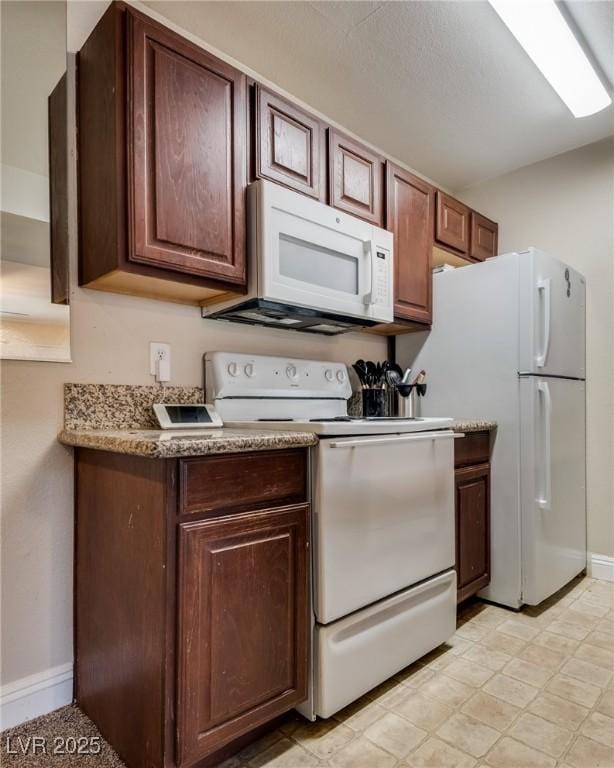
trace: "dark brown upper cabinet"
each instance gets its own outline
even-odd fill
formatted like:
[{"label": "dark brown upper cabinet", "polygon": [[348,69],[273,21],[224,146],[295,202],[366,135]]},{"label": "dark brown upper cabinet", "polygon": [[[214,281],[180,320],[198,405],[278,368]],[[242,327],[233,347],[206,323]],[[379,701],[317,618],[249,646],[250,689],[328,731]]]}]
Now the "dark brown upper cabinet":
[{"label": "dark brown upper cabinet", "polygon": [[81,49],[79,60],[80,273],[80,283],[96,287],[195,302],[228,290],[243,291],[246,285],[245,232],[246,140],[247,127],[246,80],[243,74],[148,17],[119,3],[112,4]]},{"label": "dark brown upper cabinet", "polygon": [[434,188],[426,182],[388,161],[386,165],[387,195],[386,227],[394,233],[394,311],[395,319],[413,321],[429,325],[431,321],[431,296],[432,292],[431,257],[433,240]]},{"label": "dark brown upper cabinet", "polygon": [[438,189],[437,194],[437,210],[436,215],[435,238],[438,242],[463,254],[468,254],[469,248],[470,226],[469,228],[470,208]]},{"label": "dark brown upper cabinet", "polygon": [[361,144],[331,128],[329,132],[329,202],[334,207],[366,220],[378,226],[384,226],[383,188],[384,164],[382,157]]},{"label": "dark brown upper cabinet", "polygon": [[325,154],[325,127],[317,118],[259,85],[255,85],[255,177],[268,179],[325,202],[326,197]]},{"label": "dark brown upper cabinet", "polygon": [[472,210],[471,215],[470,255],[473,259],[481,261],[494,256],[498,254],[498,225],[489,219]]}]

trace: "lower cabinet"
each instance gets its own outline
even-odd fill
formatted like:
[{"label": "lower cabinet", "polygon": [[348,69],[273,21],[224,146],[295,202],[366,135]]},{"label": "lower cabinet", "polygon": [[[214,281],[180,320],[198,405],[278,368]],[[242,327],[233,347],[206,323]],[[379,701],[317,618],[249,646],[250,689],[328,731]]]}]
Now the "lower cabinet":
[{"label": "lower cabinet", "polygon": [[306,699],[311,630],[309,600],[309,506],[307,502],[307,448],[294,448],[183,459],[153,459],[85,449],[76,449],[75,610],[76,700],[129,768],[167,768],[216,766],[274,720]]},{"label": "lower cabinet", "polygon": [[[490,473],[489,454],[489,433],[474,433],[458,440],[455,455],[456,569],[457,573],[457,602],[461,602],[475,594],[490,582]],[[466,461],[480,462],[466,464]]]},{"label": "lower cabinet", "polygon": [[189,765],[232,740],[293,707],[307,697],[307,576],[308,506],[302,505],[181,524],[179,532],[178,716],[177,759],[178,765]]}]

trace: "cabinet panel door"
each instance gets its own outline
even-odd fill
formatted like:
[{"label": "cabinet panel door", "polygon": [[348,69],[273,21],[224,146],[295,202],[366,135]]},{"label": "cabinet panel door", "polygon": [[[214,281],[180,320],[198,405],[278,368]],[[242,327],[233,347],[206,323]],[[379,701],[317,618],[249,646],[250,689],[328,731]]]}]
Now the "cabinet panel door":
[{"label": "cabinet panel door", "polygon": [[128,11],[129,46],[128,50],[129,84],[128,176],[131,237],[128,260],[198,276],[212,277],[243,285],[246,281],[245,265],[246,107],[245,76],[172,32]]},{"label": "cabinet panel door", "polygon": [[256,110],[256,147],[256,177],[269,179],[320,200],[325,201],[325,178],[322,165],[324,160],[324,133],[325,129],[319,120],[278,96],[257,85],[255,98]]},{"label": "cabinet panel door", "polygon": [[471,219],[470,256],[474,259],[482,261],[498,254],[498,225],[475,211],[471,211]]},{"label": "cabinet panel door", "polygon": [[490,535],[489,464],[484,464],[455,470],[456,496],[456,562],[458,597],[459,602],[475,593],[490,581]]},{"label": "cabinet panel door", "polygon": [[178,765],[189,764],[208,755],[234,739],[291,708],[307,697],[308,618],[308,505],[298,505],[181,524],[179,532],[178,725],[177,737]]},{"label": "cabinet panel door", "polygon": [[329,129],[329,175],[330,205],[382,227],[384,218],[382,189],[383,185],[383,162],[381,157],[362,145],[332,129]]},{"label": "cabinet panel door", "polygon": [[437,194],[436,239],[441,243],[463,253],[467,253],[469,249],[469,208],[457,200],[438,190]]},{"label": "cabinet panel door", "polygon": [[431,263],[433,222],[434,190],[428,183],[389,162],[386,166],[387,186],[387,210],[386,225],[394,234],[395,279],[394,283],[395,317],[430,324],[431,320],[431,305],[432,283]]}]

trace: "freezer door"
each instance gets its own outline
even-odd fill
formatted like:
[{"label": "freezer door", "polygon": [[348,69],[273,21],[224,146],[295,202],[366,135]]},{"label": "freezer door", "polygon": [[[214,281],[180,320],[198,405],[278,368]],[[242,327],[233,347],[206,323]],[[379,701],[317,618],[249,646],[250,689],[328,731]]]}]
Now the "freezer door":
[{"label": "freezer door", "polygon": [[585,415],[585,382],[543,377],[520,377],[521,433],[520,455],[521,461],[522,597],[524,603],[536,605],[565,585],[586,566]]},{"label": "freezer door", "polygon": [[585,281],[583,276],[562,262],[538,250],[532,248],[518,255],[520,268],[519,312],[519,372],[548,376],[585,377]]}]

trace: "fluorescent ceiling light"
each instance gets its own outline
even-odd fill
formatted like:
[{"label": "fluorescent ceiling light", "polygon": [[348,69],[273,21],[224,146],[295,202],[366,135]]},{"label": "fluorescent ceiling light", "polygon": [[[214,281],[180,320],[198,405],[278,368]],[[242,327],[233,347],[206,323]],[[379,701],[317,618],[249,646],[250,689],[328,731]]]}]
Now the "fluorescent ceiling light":
[{"label": "fluorescent ceiling light", "polygon": [[613,102],[561,13],[554,0],[489,0],[491,5],[536,65],[576,118],[591,115],[604,109]]}]

